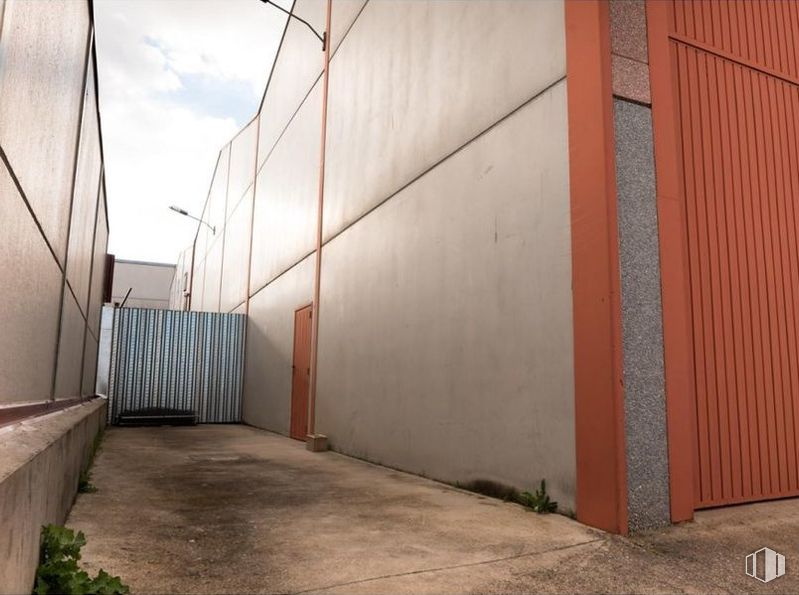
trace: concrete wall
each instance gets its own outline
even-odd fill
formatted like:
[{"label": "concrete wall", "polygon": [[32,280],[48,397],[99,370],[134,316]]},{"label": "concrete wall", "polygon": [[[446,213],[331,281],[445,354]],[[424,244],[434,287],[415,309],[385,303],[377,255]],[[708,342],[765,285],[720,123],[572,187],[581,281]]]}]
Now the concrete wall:
[{"label": "concrete wall", "polygon": [[172,280],[170,284],[169,299],[169,309],[182,310],[187,309],[189,297],[188,292],[190,287],[189,278],[191,274],[192,258],[192,246],[190,246],[179,254],[175,267],[175,272]]},{"label": "concrete wall", "polygon": [[[351,0],[334,2],[322,271],[317,429],[327,434],[335,450],[452,482],[486,478],[528,489],[544,477],[564,509],[573,507],[575,478],[570,227],[568,182],[564,18],[562,1],[389,2]],[[302,24],[289,22],[259,115],[221,153],[204,213],[218,232],[199,227],[193,279],[192,310],[249,311],[244,417],[248,423],[287,434],[289,426],[294,310],[311,303],[321,120],[321,49]],[[299,0],[293,10],[322,30],[324,1]],[[252,249],[249,290],[246,281],[250,241]]]},{"label": "concrete wall", "polygon": [[95,392],[99,395],[108,396],[109,392],[110,369],[113,333],[114,309],[112,306],[103,306],[101,313],[101,325],[99,337]]},{"label": "concrete wall", "polygon": [[529,103],[334,239],[324,253],[324,289],[321,302],[318,430],[329,435],[335,447],[369,459],[451,481],[486,477],[528,489],[536,478],[547,477],[551,491],[567,506],[574,486],[572,333],[571,322],[569,209],[566,164],[565,82]]},{"label": "concrete wall", "polygon": [[80,472],[84,468],[96,435],[105,426],[106,412],[106,399],[96,399],[86,403],[0,429],[0,593],[18,594],[31,592],[38,563],[41,526],[50,523],[63,525],[76,496]]},{"label": "concrete wall", "polygon": [[121,260],[117,259],[115,263],[112,290],[112,303],[121,304],[125,298],[127,291],[132,288],[130,295],[126,303],[126,307],[161,309],[166,309],[170,308],[171,291],[176,271],[176,265],[168,264]]},{"label": "concrete wall", "polygon": [[[90,2],[82,1],[52,3],[46,7],[23,0],[0,0],[0,220],[3,224],[0,249],[0,406],[91,394],[94,390],[108,231]],[[93,440],[105,419],[105,401],[94,401],[0,429],[0,593],[29,593],[32,587],[39,554],[40,529],[44,523],[64,523],[77,491],[79,475]]]},{"label": "concrete wall", "polygon": [[108,233],[105,204],[100,123],[97,104],[90,4],[86,1],[54,3],[45,10],[37,3],[20,0],[7,0],[0,4],[0,143],[0,219],[3,223],[0,249],[0,404],[50,399],[92,392],[104,262]]}]

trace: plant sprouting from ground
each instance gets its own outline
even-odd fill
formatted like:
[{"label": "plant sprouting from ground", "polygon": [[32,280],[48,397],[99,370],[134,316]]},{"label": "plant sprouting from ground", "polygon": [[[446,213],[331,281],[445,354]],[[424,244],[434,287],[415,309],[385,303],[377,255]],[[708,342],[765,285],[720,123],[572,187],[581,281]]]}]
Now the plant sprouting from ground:
[{"label": "plant sprouting from ground", "polygon": [[78,562],[81,557],[80,551],[86,542],[84,534],[67,528],[50,524],[42,528],[39,566],[37,570],[35,586],[33,591],[35,595],[57,594],[72,595],[123,595],[129,593],[129,588],[123,584],[120,578],[109,574],[101,569],[95,578],[91,578],[88,573],[80,568]]},{"label": "plant sprouting from ground", "polygon": [[557,511],[557,502],[551,500],[547,493],[545,480],[542,479],[539,488],[532,494],[526,491],[521,493],[519,497],[519,502],[523,505],[540,514],[555,512]]},{"label": "plant sprouting from ground", "polygon": [[93,493],[97,491],[97,487],[92,484],[92,472],[88,469],[81,471],[79,478],[78,489],[78,493]]}]

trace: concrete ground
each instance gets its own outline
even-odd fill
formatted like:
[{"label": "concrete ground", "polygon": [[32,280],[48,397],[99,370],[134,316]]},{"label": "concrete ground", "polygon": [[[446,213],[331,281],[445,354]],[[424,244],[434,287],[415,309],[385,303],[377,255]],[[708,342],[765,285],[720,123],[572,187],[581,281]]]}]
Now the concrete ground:
[{"label": "concrete ground", "polygon": [[[536,515],[521,507],[332,453],[309,453],[300,442],[244,426],[200,426],[179,428],[109,428],[92,474],[98,492],[79,496],[67,524],[86,533],[83,563],[92,573],[102,568],[123,578],[135,593],[508,593],[637,592],[642,593],[799,592],[799,573],[792,570],[798,554],[799,499],[721,509],[698,514],[694,522],[630,539],[603,534],[560,515]],[[744,575],[744,555],[766,545],[786,555],[787,575],[766,585]]]}]

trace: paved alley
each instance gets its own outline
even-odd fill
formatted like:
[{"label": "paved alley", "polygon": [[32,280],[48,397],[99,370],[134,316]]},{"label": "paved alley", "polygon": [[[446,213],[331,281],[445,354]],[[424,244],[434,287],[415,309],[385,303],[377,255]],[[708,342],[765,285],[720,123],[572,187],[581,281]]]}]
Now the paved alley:
[{"label": "paved alley", "polygon": [[[135,593],[245,593],[268,592],[293,593],[650,592],[799,592],[792,564],[798,555],[799,501],[793,500],[704,512],[695,522],[629,540],[594,531],[562,515],[537,515],[524,508],[333,453],[309,453],[300,442],[239,424],[166,428],[109,428],[92,474],[98,492],[80,495],[67,524],[86,533],[83,564],[93,571],[103,568],[122,577]],[[765,545],[786,555],[788,574],[765,586],[744,575],[744,555]]]}]

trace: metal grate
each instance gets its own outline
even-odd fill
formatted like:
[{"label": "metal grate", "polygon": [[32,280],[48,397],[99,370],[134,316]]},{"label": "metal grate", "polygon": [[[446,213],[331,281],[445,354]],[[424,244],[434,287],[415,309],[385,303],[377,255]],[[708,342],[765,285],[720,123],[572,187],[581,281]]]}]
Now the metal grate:
[{"label": "metal grate", "polygon": [[166,419],[180,413],[192,413],[198,423],[235,423],[240,421],[246,315],[131,308],[121,308],[114,311],[109,389],[109,423],[118,424],[122,416],[146,415],[151,419],[160,416]]}]

